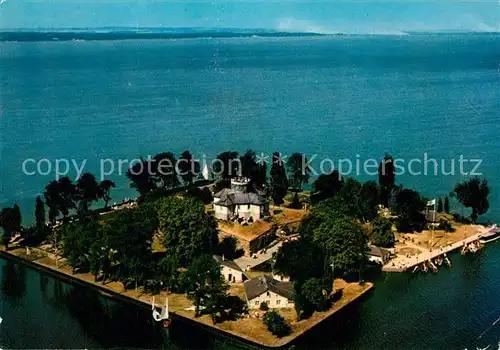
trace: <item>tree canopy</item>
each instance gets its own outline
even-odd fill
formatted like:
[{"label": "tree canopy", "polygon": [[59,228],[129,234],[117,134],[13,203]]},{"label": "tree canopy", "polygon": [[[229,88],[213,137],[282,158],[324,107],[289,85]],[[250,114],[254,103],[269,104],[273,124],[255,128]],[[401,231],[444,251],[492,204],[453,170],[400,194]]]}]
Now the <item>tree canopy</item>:
[{"label": "tree canopy", "polygon": [[270,190],[271,196],[275,205],[282,205],[284,202],[284,198],[288,191],[288,180],[286,175],[286,171],[284,165],[281,154],[278,152],[274,152],[272,159],[272,166],[270,172]]},{"label": "tree canopy", "polygon": [[295,190],[300,191],[303,184],[307,184],[309,180],[311,169],[307,166],[304,165],[308,163],[308,161],[305,154],[297,153],[293,153],[288,159],[286,164],[287,166],[289,183]]},{"label": "tree canopy", "polygon": [[344,181],[342,177],[336,169],[332,173],[328,174],[323,174],[318,177],[314,182],[313,186],[314,190],[314,194],[311,198],[312,202],[317,202],[333,197],[339,193],[343,185]]},{"label": "tree canopy", "polygon": [[81,177],[77,180],[75,192],[75,199],[78,203],[78,211],[80,215],[84,215],[88,214],[91,203],[98,200],[101,196],[101,191],[99,185],[96,180],[94,175],[88,172],[81,175]]},{"label": "tree canopy", "polygon": [[449,214],[450,213],[450,209],[449,198],[448,196],[445,196],[444,204],[443,208],[444,212]]},{"label": "tree canopy", "polygon": [[392,214],[397,215],[396,226],[399,232],[411,233],[412,232],[421,232],[425,227],[426,223],[426,219],[423,213],[426,207],[426,200],[420,196],[418,192],[410,189],[403,189],[397,193],[394,204],[392,208]]},{"label": "tree canopy", "polygon": [[142,159],[141,157],[140,161],[133,164],[127,171],[126,175],[131,181],[130,187],[134,188],[143,196],[149,192],[156,188],[155,181],[152,172],[152,164],[150,161]]},{"label": "tree canopy", "polygon": [[209,255],[200,255],[192,260],[182,278],[183,284],[186,288],[188,297],[193,303],[195,307],[195,315],[200,316],[200,306],[206,307],[206,312],[213,315],[218,312],[217,307],[218,302],[226,293],[228,286],[223,280],[221,274],[220,265]]},{"label": "tree canopy", "polygon": [[213,163],[213,169],[215,173],[219,174],[222,179],[229,179],[233,177],[238,176],[240,170],[239,166],[240,164],[240,160],[238,157],[238,152],[232,151],[226,151],[228,152],[223,152],[217,155],[216,159],[218,160]]},{"label": "tree canopy", "polygon": [[187,186],[193,183],[193,182],[200,173],[200,164],[192,155],[187,149],[180,156],[178,164],[178,169],[182,179]]},{"label": "tree canopy", "polygon": [[359,271],[361,265],[365,263],[365,256],[368,249],[368,236],[363,226],[348,217],[340,218],[327,217],[313,232],[313,241],[322,248],[330,264],[334,265],[336,271],[340,271],[346,274]]},{"label": "tree canopy", "polygon": [[285,336],[291,333],[291,327],[286,321],[278,312],[274,311],[269,311],[264,315],[263,322],[267,326],[269,331],[274,335],[280,338]]},{"label": "tree canopy", "polygon": [[324,265],[325,263],[323,251],[316,244],[309,240],[300,238],[302,239],[287,242],[282,245],[278,251],[276,257],[273,267],[276,273],[281,275],[288,276],[293,280],[302,283],[308,279],[314,277],[320,277],[324,275]]},{"label": "tree canopy", "polygon": [[108,202],[112,199],[111,196],[111,189],[116,187],[116,185],[113,181],[109,180],[104,180],[99,183],[100,195],[101,197],[105,203],[104,208],[107,208],[108,204]]},{"label": "tree canopy", "polygon": [[5,247],[8,248],[8,244],[12,235],[15,231],[19,231],[21,228],[21,222],[22,220],[19,206],[15,203],[13,207],[4,207],[0,213],[0,227],[2,227],[4,231],[2,238],[2,242]]},{"label": "tree canopy", "polygon": [[379,184],[381,189],[380,194],[380,201],[385,207],[389,207],[389,200],[391,192],[395,185],[395,167],[393,158],[389,155],[386,155],[379,165]]},{"label": "tree canopy", "polygon": [[51,182],[46,186],[44,194],[45,201],[49,209],[49,221],[53,224],[60,213],[61,213],[65,219],[68,215],[70,210],[76,208],[76,193],[77,195],[76,187],[68,177],[63,177],[58,180],[55,180]]},{"label": "tree canopy", "polygon": [[339,195],[344,201],[349,209],[350,216],[355,217],[365,222],[370,221],[378,215],[378,210],[377,206],[378,200],[378,189],[376,183],[373,181],[369,181],[363,184],[352,178],[348,178],[344,183],[340,191]]},{"label": "tree canopy", "polygon": [[487,212],[489,208],[489,202],[488,198],[489,194],[489,189],[487,179],[481,179],[477,177],[472,178],[457,184],[454,190],[460,203],[466,207],[472,209],[471,218],[472,222],[476,222],[477,218]]},{"label": "tree canopy", "polygon": [[155,207],[158,214],[159,225],[158,228],[161,233],[162,243],[169,253],[175,256],[182,266],[186,266],[195,258],[204,254],[211,254],[215,252],[218,244],[217,227],[215,220],[212,216],[206,213],[203,204],[197,200],[190,198],[166,197],[155,202]]},{"label": "tree canopy", "polygon": [[373,244],[376,246],[387,248],[393,247],[395,243],[395,236],[392,230],[392,222],[388,219],[380,216],[371,222],[372,229],[371,236],[372,245]]},{"label": "tree canopy", "polygon": [[179,186],[180,184],[176,168],[177,160],[174,154],[170,152],[164,152],[157,154],[154,158],[154,164],[153,171],[155,175],[157,181],[159,181],[162,188],[168,189],[172,189]]}]

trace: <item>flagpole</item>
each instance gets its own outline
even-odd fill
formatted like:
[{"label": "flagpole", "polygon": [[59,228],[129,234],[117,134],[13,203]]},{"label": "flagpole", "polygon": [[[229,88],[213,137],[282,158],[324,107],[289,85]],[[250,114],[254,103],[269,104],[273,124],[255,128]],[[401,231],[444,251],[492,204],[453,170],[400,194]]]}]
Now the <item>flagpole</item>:
[{"label": "flagpole", "polygon": [[431,248],[432,250],[433,239],[435,226],[436,210],[436,199],[434,199],[434,207],[433,216],[432,233],[431,244]]}]

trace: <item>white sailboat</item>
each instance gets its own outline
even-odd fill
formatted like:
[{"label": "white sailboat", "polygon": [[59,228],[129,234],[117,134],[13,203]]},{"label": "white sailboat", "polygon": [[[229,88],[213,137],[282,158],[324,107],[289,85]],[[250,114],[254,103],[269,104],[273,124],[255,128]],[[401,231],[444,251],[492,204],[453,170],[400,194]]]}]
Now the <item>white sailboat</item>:
[{"label": "white sailboat", "polygon": [[171,323],[169,316],[168,301],[168,296],[165,300],[165,304],[162,308],[160,312],[158,312],[155,306],[155,299],[153,296],[152,307],[152,316],[154,320],[158,322],[162,321],[165,328],[169,327]]},{"label": "white sailboat", "polygon": [[202,174],[205,180],[209,180],[209,170],[207,164],[205,164],[202,171]]}]

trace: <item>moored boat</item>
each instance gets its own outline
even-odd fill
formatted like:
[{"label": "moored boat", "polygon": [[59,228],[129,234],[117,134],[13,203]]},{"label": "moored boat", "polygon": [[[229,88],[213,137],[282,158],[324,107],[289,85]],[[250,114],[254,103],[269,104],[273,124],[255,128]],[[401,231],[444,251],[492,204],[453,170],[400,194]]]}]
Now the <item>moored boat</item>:
[{"label": "moored boat", "polygon": [[168,303],[168,298],[166,298],[164,308],[163,306],[160,313],[156,309],[154,301],[154,297],[153,296],[152,309],[152,315],[154,320],[158,322],[160,322],[161,321],[164,328],[169,328],[171,324],[171,320],[169,316]]},{"label": "moored boat", "polygon": [[497,225],[493,225],[486,233],[482,234],[479,240],[479,242],[483,244],[492,242],[500,238],[500,228],[497,227]]}]

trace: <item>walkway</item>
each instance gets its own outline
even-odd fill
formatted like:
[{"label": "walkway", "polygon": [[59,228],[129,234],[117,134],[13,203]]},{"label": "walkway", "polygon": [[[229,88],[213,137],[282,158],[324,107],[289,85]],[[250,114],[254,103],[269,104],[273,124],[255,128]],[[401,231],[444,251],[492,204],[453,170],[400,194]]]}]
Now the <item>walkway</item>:
[{"label": "walkway", "polygon": [[279,250],[283,243],[279,242],[271,247],[260,251],[254,254],[250,257],[246,256],[243,256],[233,261],[244,271],[252,269],[261,264],[269,260],[273,257],[273,254]]},{"label": "walkway", "polygon": [[[423,262],[434,258],[446,253],[450,252],[462,247],[464,243],[467,244],[477,240],[482,236],[483,232],[482,231],[475,234],[457,242],[449,245],[434,249],[425,251],[415,256],[408,257],[404,255],[399,255],[395,258],[391,260],[385,265],[383,266],[382,270],[388,272],[402,272],[406,271]],[[419,247],[420,250],[425,248]]]}]

